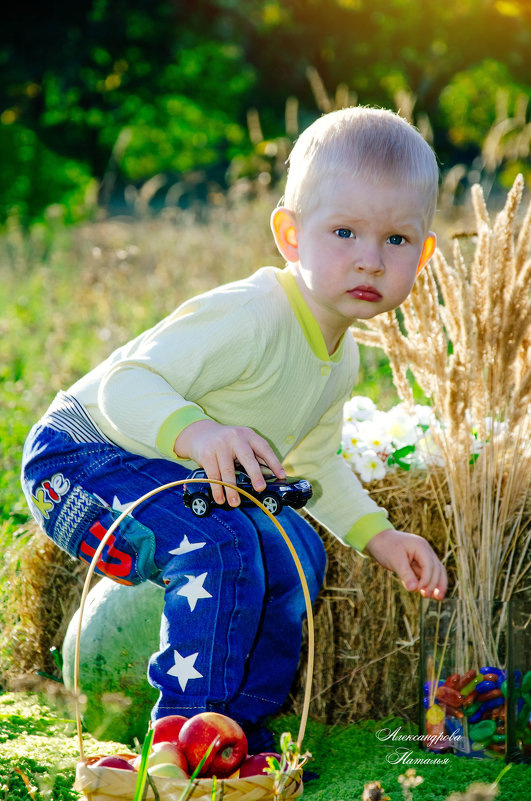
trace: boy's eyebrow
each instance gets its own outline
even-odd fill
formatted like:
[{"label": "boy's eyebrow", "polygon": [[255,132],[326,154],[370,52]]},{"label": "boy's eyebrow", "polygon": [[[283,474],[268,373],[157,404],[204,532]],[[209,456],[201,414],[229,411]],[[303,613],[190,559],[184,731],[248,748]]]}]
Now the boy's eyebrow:
[{"label": "boy's eyebrow", "polygon": [[[331,224],[338,225],[343,225],[347,226],[356,224],[365,221],[364,218],[350,216],[348,212],[340,211],[336,212],[332,211],[327,216],[325,220]],[[389,230],[399,228],[417,228],[419,224],[422,225],[422,219],[413,216],[400,220],[390,220],[385,225]]]}]

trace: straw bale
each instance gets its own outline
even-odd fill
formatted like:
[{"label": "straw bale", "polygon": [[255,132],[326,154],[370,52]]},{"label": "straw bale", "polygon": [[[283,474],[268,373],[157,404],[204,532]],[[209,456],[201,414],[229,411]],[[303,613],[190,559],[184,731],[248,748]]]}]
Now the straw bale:
[{"label": "straw bale", "polygon": [[4,613],[3,641],[11,643],[11,663],[2,670],[4,680],[12,686],[18,685],[23,674],[32,674],[39,671],[58,676],[58,670],[50,649],[54,646],[60,649],[69,622],[79,604],[83,583],[88,566],[73,559],[43,534],[35,524],[29,528],[29,537],[19,552],[19,557],[11,567],[10,585],[11,591],[8,608]]},{"label": "straw bale", "polygon": [[[321,530],[328,556],[328,566],[325,584],[314,607],[316,654],[311,707],[311,715],[327,723],[350,723],[362,718],[396,715],[417,720],[418,679],[419,596],[406,591],[398,579],[371,560],[363,558],[325,531]],[[387,474],[381,481],[371,483],[371,495],[379,505],[387,508],[392,524],[398,529],[424,535],[443,558],[447,553],[445,511],[449,500],[430,478],[417,472],[401,471]],[[305,652],[303,647],[301,665],[290,698],[290,708],[297,712],[301,710],[305,675]],[[446,562],[452,582],[452,565]]]}]

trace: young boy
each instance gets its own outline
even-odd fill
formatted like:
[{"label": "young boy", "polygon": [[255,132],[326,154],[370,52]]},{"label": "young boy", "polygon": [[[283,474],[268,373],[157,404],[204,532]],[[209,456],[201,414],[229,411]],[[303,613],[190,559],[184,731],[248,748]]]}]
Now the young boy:
[{"label": "young boy", "polygon": [[[433,253],[436,238],[428,231],[436,203],[438,172],[433,152],[414,128],[390,111],[352,107],[323,116],[303,133],[292,151],[284,203],[272,213],[272,230],[287,269],[262,268],[248,278],[215,289],[188,301],[153,328],[122,347],[57,398],[30,434],[24,451],[23,486],[31,510],[47,534],[72,556],[89,561],[102,537],[124,506],[158,485],[186,477],[199,465],[212,478],[235,484],[235,461],[248,473],[257,492],[266,488],[261,466],[269,467],[279,479],[298,474],[312,482],[313,496],[306,510],[348,545],[375,558],[384,567],[395,571],[409,590],[442,600],[446,590],[446,571],[428,543],[416,534],[394,531],[384,511],[372,501],[337,451],[341,435],[343,403],[350,397],[359,365],[358,349],[348,329],[352,322],[394,309],[409,295],[417,274]],[[212,484],[214,501],[231,505],[199,520],[182,503],[182,486],[162,493],[137,508],[104,550],[98,568],[113,579],[132,585],[147,579],[166,587],[160,649],[150,660],[148,679],[161,693],[152,717],[215,710],[235,718],[247,731],[251,753],[270,745],[262,737],[260,721],[280,708],[290,688],[299,657],[304,601],[295,567],[276,528],[258,508],[240,507],[237,492]],[[279,517],[301,560],[313,600],[323,582],[326,558],[316,530],[289,507]]]}]

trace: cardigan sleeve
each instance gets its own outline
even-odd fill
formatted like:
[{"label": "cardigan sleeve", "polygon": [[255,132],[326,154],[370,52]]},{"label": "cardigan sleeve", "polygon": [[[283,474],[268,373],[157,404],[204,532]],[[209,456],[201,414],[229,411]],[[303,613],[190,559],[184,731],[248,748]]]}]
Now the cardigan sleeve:
[{"label": "cardigan sleeve", "polygon": [[[255,327],[245,306],[234,309],[222,295],[200,296],[185,304],[152,329],[128,345],[117,359],[113,359],[104,373],[98,389],[98,407],[112,430],[132,441],[156,450],[162,457],[174,459],[173,445],[178,434],[188,425],[198,420],[211,418],[196,401],[212,391],[233,383],[253,367],[256,358]],[[245,331],[245,347],[242,347],[243,335]]]},{"label": "cardigan sleeve", "polygon": [[304,476],[312,483],[313,495],[306,507],[309,514],[341,540],[361,552],[373,535],[391,527],[385,510],[377,505],[338,452],[341,439],[343,404],[342,398],[324,414],[320,422],[288,455],[283,464],[288,474]]}]

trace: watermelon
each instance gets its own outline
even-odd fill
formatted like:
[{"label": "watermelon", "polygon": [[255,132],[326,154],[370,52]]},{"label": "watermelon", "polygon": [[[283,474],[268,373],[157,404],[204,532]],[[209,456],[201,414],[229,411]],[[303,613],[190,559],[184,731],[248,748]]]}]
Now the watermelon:
[{"label": "watermelon", "polygon": [[[151,709],[158,697],[158,691],[149,685],[146,675],[149,658],[159,647],[159,633],[164,597],[164,589],[150,582],[132,587],[119,584],[103,577],[88,594],[83,615],[80,652],[80,689],[86,700],[83,705],[82,719],[84,728],[99,739],[131,744],[136,736],[142,743],[148,726]],[[79,615],[79,609],[70,621],[63,644],[63,677],[66,688],[72,691],[74,687],[74,654]]]}]

